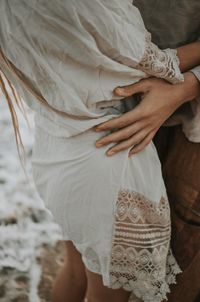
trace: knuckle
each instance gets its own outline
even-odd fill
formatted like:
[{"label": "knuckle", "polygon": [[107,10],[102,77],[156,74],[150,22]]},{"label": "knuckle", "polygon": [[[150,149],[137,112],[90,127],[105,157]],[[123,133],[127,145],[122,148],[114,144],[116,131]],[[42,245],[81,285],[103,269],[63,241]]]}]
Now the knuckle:
[{"label": "knuckle", "polygon": [[141,151],[147,146],[144,144],[140,146],[139,147],[139,151]]},{"label": "knuckle", "polygon": [[130,93],[133,91],[137,84],[133,83],[135,84],[131,84],[127,86],[126,87],[126,91]]},{"label": "knuckle", "polygon": [[124,143],[124,144],[120,146],[120,149],[121,151],[126,149],[130,146],[129,145],[128,143]]},{"label": "knuckle", "polygon": [[132,141],[129,140],[126,145],[126,149],[127,148],[133,147],[133,145]]},{"label": "knuckle", "polygon": [[112,148],[112,151],[115,153],[117,153],[123,150],[121,147],[115,147],[117,148]]},{"label": "knuckle", "polygon": [[148,137],[145,141],[144,140],[145,146],[149,145],[152,140],[152,136]]},{"label": "knuckle", "polygon": [[119,140],[118,136],[114,136],[114,135],[110,137],[108,141],[108,143],[114,143],[118,141]]},{"label": "knuckle", "polygon": [[119,128],[123,128],[125,126],[125,122],[123,120],[119,120],[117,126]]},{"label": "knuckle", "polygon": [[134,153],[137,153],[142,150],[138,147],[134,149]]},{"label": "knuckle", "polygon": [[113,142],[113,137],[111,136],[109,136],[105,138],[102,140],[103,145],[104,144],[108,144],[112,142]]},{"label": "knuckle", "polygon": [[128,94],[131,94],[133,89],[133,88],[132,84],[131,86],[125,88],[125,92]]},{"label": "knuckle", "polygon": [[123,151],[127,148],[125,146],[121,146],[118,150],[118,152]]},{"label": "knuckle", "polygon": [[127,138],[131,136],[133,132],[133,130],[131,129],[128,129],[124,130],[124,137]]},{"label": "knuckle", "polygon": [[138,147],[139,142],[138,142],[134,140],[132,142],[133,147],[136,148]]},{"label": "knuckle", "polygon": [[111,137],[111,142],[117,142],[121,140],[122,135],[121,134],[117,132],[118,133],[113,134]]},{"label": "knuckle", "polygon": [[133,138],[132,141],[133,144],[137,146],[138,145],[140,144],[141,140],[140,138]]},{"label": "knuckle", "polygon": [[125,150],[133,145],[132,144],[130,141],[125,141],[124,143],[120,145],[120,151]]},{"label": "knuckle", "polygon": [[139,152],[143,150],[145,148],[143,147],[139,147],[137,150],[137,152]]}]

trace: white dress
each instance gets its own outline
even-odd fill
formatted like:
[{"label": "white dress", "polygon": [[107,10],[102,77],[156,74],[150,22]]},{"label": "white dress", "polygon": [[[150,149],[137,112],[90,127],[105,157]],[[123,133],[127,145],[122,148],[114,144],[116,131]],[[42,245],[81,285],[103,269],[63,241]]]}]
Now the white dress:
[{"label": "white dress", "polygon": [[[170,283],[175,283],[175,275],[181,271],[172,255],[170,247],[171,226],[169,205],[161,171],[161,167],[155,147],[152,142],[141,152],[129,158],[127,149],[111,157],[105,155],[106,150],[112,145],[97,149],[95,145],[96,140],[110,132],[98,133],[93,130],[93,126],[111,118],[119,116],[124,112],[124,102],[112,94],[116,86],[134,83],[150,75],[163,78],[174,84],[184,79],[179,70],[176,52],[169,49],[164,51],[159,50],[151,41],[151,37],[145,28],[139,12],[128,0],[120,1],[93,0],[47,1],[42,0],[24,1],[2,0],[0,6],[1,50],[12,65],[7,64],[1,55],[0,64],[1,70],[15,86],[29,106],[35,111],[35,139],[32,159],[33,175],[36,187],[47,208],[51,211],[63,234],[63,239],[72,241],[81,254],[86,267],[90,270],[102,275],[104,285],[114,289],[122,287],[145,302],[161,302],[166,296]],[[40,103],[35,96],[39,97],[45,104]],[[55,111],[49,110],[48,105],[53,107]],[[133,98],[132,106],[136,105]]]}]

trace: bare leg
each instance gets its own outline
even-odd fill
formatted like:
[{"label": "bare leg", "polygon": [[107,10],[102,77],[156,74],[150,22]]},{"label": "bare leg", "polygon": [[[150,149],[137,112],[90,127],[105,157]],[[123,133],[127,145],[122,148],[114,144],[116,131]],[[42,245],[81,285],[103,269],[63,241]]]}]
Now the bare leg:
[{"label": "bare leg", "polygon": [[80,253],[76,249],[71,241],[66,241],[66,259],[65,263],[63,267],[60,271],[56,279],[53,290],[52,295],[52,302],[83,302],[85,296],[87,285],[87,280],[85,272],[85,268],[81,258]]},{"label": "bare leg", "polygon": [[86,273],[88,282],[87,299],[88,302],[128,302],[131,293],[122,289],[111,289],[103,285],[102,277],[99,275],[91,272],[86,269]]}]

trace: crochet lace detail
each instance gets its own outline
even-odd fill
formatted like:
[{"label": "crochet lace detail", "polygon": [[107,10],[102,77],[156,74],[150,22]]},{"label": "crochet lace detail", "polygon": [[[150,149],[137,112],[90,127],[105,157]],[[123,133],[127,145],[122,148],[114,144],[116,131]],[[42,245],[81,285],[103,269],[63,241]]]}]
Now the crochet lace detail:
[{"label": "crochet lace detail", "polygon": [[151,42],[151,36],[147,34],[146,43],[146,47],[145,52],[140,62],[137,66],[136,68],[141,70],[150,75],[158,78],[162,78],[168,81],[173,84],[179,83],[184,81],[184,78],[180,71],[179,67],[180,63],[179,58],[178,58],[176,49],[170,49],[168,48],[164,50],[159,49],[156,45]]},{"label": "crochet lace detail", "polygon": [[[115,289],[123,287],[126,291],[132,291],[135,296],[145,302],[159,302],[166,298],[166,293],[170,292],[169,288],[169,284],[176,283],[175,278],[176,274],[182,272],[178,266],[169,246],[171,234],[170,215],[169,203],[166,197],[162,197],[159,203],[152,202],[141,194],[124,189],[119,192],[116,206],[115,221],[112,244],[112,250],[110,266],[110,287]],[[135,300],[135,298],[130,298],[130,302]]]}]

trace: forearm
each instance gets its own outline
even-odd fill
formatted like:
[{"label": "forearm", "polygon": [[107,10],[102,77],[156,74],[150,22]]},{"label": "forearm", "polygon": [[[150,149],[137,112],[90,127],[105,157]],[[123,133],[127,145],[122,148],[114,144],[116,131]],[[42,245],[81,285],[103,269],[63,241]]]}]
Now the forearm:
[{"label": "forearm", "polygon": [[185,73],[184,74],[184,79],[185,79],[183,83],[178,84],[177,88],[179,92],[178,94],[182,104],[183,103],[184,103],[192,100],[198,97],[200,97],[200,85],[199,81],[195,75],[191,72],[190,71]]},{"label": "forearm", "polygon": [[195,73],[190,72],[194,67],[199,66],[200,66],[200,41],[192,43],[177,48],[177,54],[180,61],[180,68],[183,73],[185,72],[184,76],[185,78],[185,82],[180,85],[182,91],[184,95],[184,101],[189,101],[195,98],[200,96],[200,84],[199,80],[197,76],[195,76]]},{"label": "forearm", "polygon": [[182,46],[177,48],[177,54],[179,58],[180,62],[180,68],[182,72],[188,71],[196,66],[200,65],[200,41],[198,42],[196,42]]}]

